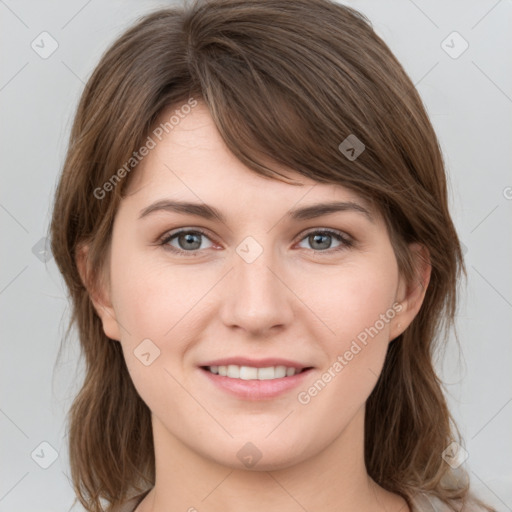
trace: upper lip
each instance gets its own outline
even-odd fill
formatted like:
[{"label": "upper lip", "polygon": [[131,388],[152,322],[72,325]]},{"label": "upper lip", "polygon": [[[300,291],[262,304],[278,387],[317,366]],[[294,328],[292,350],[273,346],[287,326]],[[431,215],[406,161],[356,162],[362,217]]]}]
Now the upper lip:
[{"label": "upper lip", "polygon": [[245,357],[228,357],[230,358],[225,358],[208,361],[199,366],[226,366],[230,365],[245,366],[260,368],[263,368],[277,366],[285,366],[291,368],[302,369],[311,367],[311,365],[307,365],[296,361],[280,358],[275,358],[253,359]]}]

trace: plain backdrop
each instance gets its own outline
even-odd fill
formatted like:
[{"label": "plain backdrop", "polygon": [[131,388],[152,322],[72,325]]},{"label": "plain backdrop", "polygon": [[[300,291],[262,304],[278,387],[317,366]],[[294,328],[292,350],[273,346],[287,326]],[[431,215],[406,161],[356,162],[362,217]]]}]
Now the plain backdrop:
[{"label": "plain backdrop", "polygon": [[[0,511],[47,512],[70,510],[74,497],[69,480],[66,414],[80,384],[81,368],[76,337],[70,337],[58,366],[55,359],[70,316],[65,288],[45,241],[55,186],[64,158],[70,127],[80,93],[100,57],[117,36],[141,16],[173,2],[142,0],[46,0],[0,0],[0,120],[1,160],[0,219],[2,233],[0,279],[1,334],[2,338],[0,416],[1,442]],[[422,96],[440,141],[449,174],[451,211],[464,248],[468,272],[467,287],[461,287],[461,306],[457,319],[461,345],[460,352],[453,336],[437,366],[446,384],[449,403],[463,435],[469,456],[465,462],[474,489],[501,511],[512,511],[512,269],[512,58],[512,2],[508,0],[451,1],[437,0],[345,1],[368,16],[376,30],[400,60]]]}]

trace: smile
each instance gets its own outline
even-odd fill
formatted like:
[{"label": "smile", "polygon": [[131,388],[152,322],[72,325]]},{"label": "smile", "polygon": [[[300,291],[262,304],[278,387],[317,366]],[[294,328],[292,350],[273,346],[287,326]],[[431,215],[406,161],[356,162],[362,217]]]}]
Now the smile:
[{"label": "smile", "polygon": [[285,394],[299,386],[304,386],[304,382],[314,369],[310,367],[297,367],[280,365],[260,367],[230,364],[228,365],[210,365],[198,367],[201,373],[212,386],[212,390],[218,390],[239,399],[255,401],[273,399]]},{"label": "smile", "polygon": [[281,366],[283,365],[258,368],[257,367],[233,365],[223,365],[221,366],[209,366],[205,367],[209,372],[233,379],[250,380],[271,380],[294,376],[304,370],[291,367]]}]

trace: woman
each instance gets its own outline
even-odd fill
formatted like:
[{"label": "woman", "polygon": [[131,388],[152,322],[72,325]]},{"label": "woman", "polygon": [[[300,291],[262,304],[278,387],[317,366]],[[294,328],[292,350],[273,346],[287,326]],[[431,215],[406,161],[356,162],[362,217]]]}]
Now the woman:
[{"label": "woman", "polygon": [[86,378],[70,412],[70,462],[77,499],[90,511],[255,510],[453,511],[492,510],[471,495],[463,466],[464,452],[432,363],[437,340],[454,324],[457,280],[464,272],[461,248],[448,209],[445,171],[437,139],[415,88],[398,61],[360,13],[327,0],[215,0],[154,12],[124,33],[102,57],[80,100],[56,197],[52,225],[52,251],[69,289],[86,365]]}]

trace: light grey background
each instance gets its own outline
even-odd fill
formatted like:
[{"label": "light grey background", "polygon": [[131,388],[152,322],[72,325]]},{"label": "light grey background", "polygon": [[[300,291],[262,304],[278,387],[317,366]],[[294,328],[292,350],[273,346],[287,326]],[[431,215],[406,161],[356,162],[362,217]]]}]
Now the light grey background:
[{"label": "light grey background", "polygon": [[[76,337],[72,337],[57,367],[53,368],[69,316],[65,290],[51,254],[45,254],[42,239],[46,235],[56,181],[63,162],[73,114],[83,86],[107,46],[139,16],[173,3],[145,0],[71,1],[0,0],[0,49],[1,166],[0,219],[2,234],[0,277],[1,332],[2,336],[0,418],[1,438],[0,511],[68,511],[75,497],[70,487],[65,416],[80,382]],[[464,437],[469,458],[465,461],[474,489],[501,511],[512,510],[512,321],[512,170],[512,2],[508,0],[453,1],[400,0],[345,2],[364,12],[404,66],[422,95],[440,140],[449,173],[452,215],[464,246],[469,275],[467,288],[461,288],[462,300],[458,321],[461,353],[452,337],[444,359],[437,364],[447,385],[449,403]],[[59,43],[55,52],[44,60],[30,45],[39,44],[39,52],[51,50],[50,39],[41,40],[43,30]],[[470,47],[455,59],[464,42],[451,32],[457,31]],[[58,457],[46,470],[40,466],[52,462],[52,448],[41,443],[49,443]]]}]

